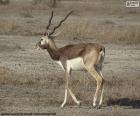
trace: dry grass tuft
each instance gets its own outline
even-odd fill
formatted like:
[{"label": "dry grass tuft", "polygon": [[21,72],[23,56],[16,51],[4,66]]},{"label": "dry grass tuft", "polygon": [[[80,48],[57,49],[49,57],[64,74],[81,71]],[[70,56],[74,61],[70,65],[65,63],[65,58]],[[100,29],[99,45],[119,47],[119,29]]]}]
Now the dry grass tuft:
[{"label": "dry grass tuft", "polygon": [[8,20],[0,19],[0,25],[1,29],[0,27],[0,33],[3,34],[9,34],[14,33],[12,32],[18,28],[16,21],[12,20]]},{"label": "dry grass tuft", "polygon": [[33,18],[33,13],[32,9],[24,9],[22,13],[21,12],[21,16],[23,16],[25,18]]},{"label": "dry grass tuft", "polygon": [[68,25],[64,27],[65,32],[64,32],[62,36],[65,38],[70,38],[84,40],[86,41],[87,37],[89,39],[96,39],[102,42],[110,43],[114,43],[118,44],[122,43],[129,44],[136,44],[140,43],[140,27],[138,26],[116,26],[114,22],[107,21],[104,25],[102,25],[96,24],[92,25],[89,23],[81,23]]},{"label": "dry grass tuft", "polygon": [[[114,23],[115,22],[109,21],[105,21],[103,25],[95,24],[91,24],[88,22],[70,23],[63,26],[62,29],[63,31],[61,35],[61,38],[71,38],[75,40],[87,41],[87,39],[96,39],[97,41],[109,43],[114,43],[118,44],[122,43],[129,44],[139,44],[140,42],[140,27],[138,26],[127,26],[129,25],[119,26]],[[28,24],[24,24],[24,26],[13,20],[2,20],[1,18],[0,23],[0,32],[1,34],[26,35],[40,35],[43,30],[44,26],[42,24],[41,26],[35,23],[30,21]],[[31,17],[28,15],[33,15],[27,12],[27,14],[25,13],[24,17]]]},{"label": "dry grass tuft", "polygon": [[23,48],[19,45],[18,44],[12,45],[7,45],[2,43],[1,45],[0,43],[0,52],[5,52],[5,51],[9,52],[17,50],[23,50]]},{"label": "dry grass tuft", "polygon": [[126,105],[128,106],[137,107],[139,106],[140,108],[140,100],[137,104],[136,101],[138,101],[140,98],[140,94],[139,94],[140,92],[139,87],[140,79],[135,79],[137,78],[131,79],[122,79],[119,77],[113,77],[109,79],[109,83],[106,83],[106,88],[105,92],[108,94],[105,94],[105,101],[107,104],[108,105],[122,105],[126,106]]},{"label": "dry grass tuft", "polygon": [[5,85],[9,85],[20,86],[18,85],[22,86],[33,87],[40,85],[44,85],[43,84],[47,83],[47,79],[42,81],[38,78],[33,78],[33,75],[29,75],[21,73],[16,72],[4,67],[0,67],[0,84]]}]

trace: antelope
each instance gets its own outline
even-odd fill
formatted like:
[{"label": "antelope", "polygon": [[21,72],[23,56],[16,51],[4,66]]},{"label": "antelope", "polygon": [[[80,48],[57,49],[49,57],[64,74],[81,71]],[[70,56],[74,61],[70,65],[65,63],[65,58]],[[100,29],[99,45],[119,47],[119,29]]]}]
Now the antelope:
[{"label": "antelope", "polygon": [[[59,23],[59,24],[52,29],[52,31],[50,31],[50,27],[53,16],[53,12],[52,10],[51,16],[49,20],[47,27],[46,25],[46,30],[44,34],[36,45],[36,47],[47,50],[51,58],[61,66],[64,71],[65,75],[65,91],[64,100],[61,105],[62,109],[66,103],[68,93],[69,93],[76,104],[79,105],[81,104],[81,101],[77,100],[76,96],[74,94],[68,85],[69,83],[68,79],[70,76],[72,71],[75,70],[85,70],[91,74],[91,77],[96,79],[96,89],[95,94],[93,100],[93,106],[94,108],[98,108],[101,106],[103,98],[104,85],[104,81],[102,73],[102,65],[104,60],[105,54],[105,48],[102,46],[96,43],[83,43],[67,45],[63,47],[59,48],[56,45],[54,39],[56,36],[60,34],[59,32],[57,33],[55,32],[62,24],[72,13],[74,11],[69,12]],[[99,95],[100,92],[100,100],[98,104],[96,103]]]}]

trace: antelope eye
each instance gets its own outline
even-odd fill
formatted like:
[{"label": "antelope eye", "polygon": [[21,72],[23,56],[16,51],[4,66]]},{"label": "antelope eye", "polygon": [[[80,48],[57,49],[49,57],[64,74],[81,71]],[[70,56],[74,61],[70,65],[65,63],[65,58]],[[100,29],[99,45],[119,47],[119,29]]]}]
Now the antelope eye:
[{"label": "antelope eye", "polygon": [[43,39],[40,40],[43,41]]}]

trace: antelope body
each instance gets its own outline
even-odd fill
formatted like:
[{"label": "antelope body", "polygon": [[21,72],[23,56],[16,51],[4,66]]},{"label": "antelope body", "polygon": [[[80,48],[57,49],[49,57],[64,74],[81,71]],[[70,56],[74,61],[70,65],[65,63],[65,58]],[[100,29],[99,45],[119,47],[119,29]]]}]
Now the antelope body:
[{"label": "antelope body", "polygon": [[65,73],[65,95],[64,100],[61,106],[62,108],[66,104],[68,91],[76,104],[80,105],[80,101],[78,101],[74,94],[71,90],[68,85],[68,79],[70,75],[72,70],[86,70],[90,73],[92,77],[96,79],[97,83],[97,86],[93,101],[93,106],[95,107],[97,106],[96,103],[98,97],[99,91],[101,88],[101,93],[100,97],[99,106],[102,104],[103,94],[103,87],[104,81],[103,76],[101,72],[105,54],[105,48],[102,46],[96,43],[84,43],[69,45],[65,46],[61,48],[58,48],[55,43],[53,34],[54,34],[56,29],[61,26],[61,25],[67,18],[72,12],[71,12],[55,27],[54,28],[52,32],[50,34],[49,26],[50,28],[51,21],[53,17],[53,11],[48,25],[46,28],[47,30],[44,35],[37,44],[40,48],[45,49],[47,50],[53,60],[59,64],[61,66]]}]

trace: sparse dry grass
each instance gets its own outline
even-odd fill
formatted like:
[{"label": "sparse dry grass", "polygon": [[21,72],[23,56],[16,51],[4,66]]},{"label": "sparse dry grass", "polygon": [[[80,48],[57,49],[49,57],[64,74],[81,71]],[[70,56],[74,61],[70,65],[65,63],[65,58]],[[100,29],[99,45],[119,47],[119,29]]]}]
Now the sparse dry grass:
[{"label": "sparse dry grass", "polygon": [[18,27],[16,21],[12,20],[8,20],[0,19],[0,33],[3,34],[10,34],[14,31],[12,30],[16,30]]},{"label": "sparse dry grass", "polygon": [[22,50],[24,49],[19,45],[17,44],[11,45],[7,45],[6,43],[2,43],[1,41],[0,46],[0,51],[1,53],[7,51],[12,52],[10,51]]},{"label": "sparse dry grass", "polygon": [[107,20],[106,24],[102,25],[96,24],[91,24],[88,22],[84,23],[72,24],[66,25],[64,28],[64,32],[63,37],[68,38],[66,37],[70,37],[74,39],[79,39],[84,41],[85,40],[86,42],[86,39],[96,39],[102,42],[110,43],[114,43],[118,44],[122,43],[131,44],[136,44],[140,43],[140,30],[139,26],[122,26],[112,25],[112,21],[111,24]]},{"label": "sparse dry grass", "polygon": [[33,77],[35,76],[22,73],[19,73],[11,70],[7,68],[1,67],[0,68],[0,84],[3,85],[7,85],[22,86],[33,87],[35,86],[42,85],[46,84],[47,86],[48,81],[47,83],[47,78],[46,80],[42,80],[42,82],[39,78],[35,78]]},{"label": "sparse dry grass", "polygon": [[[96,14],[108,14],[108,15],[113,13],[117,14],[118,13],[122,15],[123,13],[123,18],[128,15],[132,15],[136,16],[139,12],[140,10],[136,8],[137,9],[128,9],[124,7],[123,6],[125,2],[126,1],[120,1],[109,0],[108,2],[103,0],[99,1],[93,2],[89,0],[85,2],[83,0],[79,0],[79,1],[75,3],[75,2],[71,0],[65,1],[58,2],[62,5],[58,5],[55,9],[56,11],[61,13],[62,15],[64,11],[68,11],[72,9],[75,11],[73,15],[75,17],[79,17],[79,20],[75,20],[75,21],[65,25],[63,29],[64,30],[62,36],[65,38],[82,39],[80,40],[84,39],[86,40],[87,38],[100,40],[101,42],[112,43],[118,43],[135,44],[140,43],[140,29],[139,25],[133,24],[135,25],[121,25],[112,20],[108,19],[101,23],[102,24],[97,24],[93,22],[90,21],[92,20],[86,21],[80,21],[80,16],[86,17],[93,16],[93,12]],[[0,8],[0,12],[5,13],[12,13],[10,14],[18,13],[16,14],[20,16],[20,18],[27,18],[27,21],[22,21],[14,19],[0,19],[0,34],[23,35],[39,35],[43,33],[44,29],[44,22],[40,21],[38,22],[33,19],[37,16],[42,16],[40,17],[44,16],[39,13],[47,15],[50,10],[50,8],[46,5],[48,1],[46,2],[37,2],[36,4],[25,2],[24,4],[16,3],[17,2],[8,4],[10,5],[2,6]],[[109,5],[110,2],[113,5]]]},{"label": "sparse dry grass", "polygon": [[[56,77],[53,81],[52,78],[48,76],[47,78],[43,78],[42,79],[43,75],[38,75],[32,74],[34,75],[21,74],[14,71],[10,70],[7,68],[1,67],[0,70],[0,84],[3,85],[9,85],[13,86],[30,88],[34,88],[34,90],[37,88],[43,89],[44,88],[49,91],[49,96],[46,96],[46,99],[44,95],[34,96],[32,99],[36,105],[40,103],[41,102],[45,101],[44,104],[45,106],[45,102],[47,105],[52,103],[59,104],[62,102],[62,98],[60,97],[62,93],[61,91],[62,91],[64,83],[63,77],[59,79],[59,77]],[[130,106],[135,107],[140,107],[139,105],[140,105],[138,100],[140,99],[140,92],[139,87],[140,79],[136,79],[136,78],[129,80],[131,79],[127,79],[127,80],[117,77],[112,77],[105,83],[104,104],[109,105],[125,105],[124,102]],[[83,104],[86,104],[91,105],[96,86],[95,81],[91,81],[91,79],[86,79],[86,77],[83,78],[78,80],[71,80],[71,84],[69,85],[73,88],[72,89],[78,98],[79,99],[83,101]],[[73,103],[72,99],[68,99],[68,104],[73,104]],[[55,92],[56,88],[58,89],[60,89]],[[138,101],[136,104],[135,101]],[[58,95],[54,94],[57,93]],[[129,102],[131,103],[126,103]]]},{"label": "sparse dry grass", "polygon": [[[135,107],[135,106],[138,107],[136,106],[140,107],[140,103],[139,98],[140,100],[140,96],[139,92],[140,94],[139,87],[140,79],[136,78],[130,79],[120,79],[120,77],[112,77],[111,79],[110,77],[109,83],[106,83],[106,92],[109,94],[106,94],[105,101],[107,104],[108,105],[122,105],[127,104],[126,106],[129,105]],[[127,102],[125,103],[123,104],[123,102]],[[136,100],[137,102],[137,103],[135,102]],[[114,101],[114,104],[113,103]]]},{"label": "sparse dry grass", "polygon": [[[104,25],[96,24],[90,24],[90,22],[80,22],[74,23],[70,22],[70,23],[64,25],[62,28],[63,31],[61,35],[60,34],[61,38],[76,39],[83,40],[83,41],[87,39],[95,39],[100,41],[101,42],[110,43],[114,43],[118,44],[122,43],[129,44],[139,44],[140,42],[140,27],[135,25],[130,26],[128,25],[121,26],[117,25],[110,21],[107,21],[102,24]],[[41,35],[42,32],[44,27],[43,25],[39,25],[34,23],[33,21],[28,22],[25,24],[23,25],[19,23],[21,22],[17,22],[14,20],[0,20],[0,33],[2,34],[21,35]]]},{"label": "sparse dry grass", "polygon": [[33,14],[32,11],[33,13],[32,9],[23,9],[23,13],[21,13],[21,17],[22,16],[25,18],[33,18]]},{"label": "sparse dry grass", "polygon": [[[105,79],[105,83],[104,100],[104,104],[109,105],[126,105],[126,107],[129,103],[129,106],[136,107],[140,107],[140,100],[139,102],[140,96],[140,92],[139,87],[140,79],[136,78],[130,79],[124,79],[120,77],[115,77],[117,76],[108,78],[108,80]],[[83,79],[76,80],[72,80],[72,84],[70,85],[75,93],[77,93],[77,97],[81,100],[84,101],[85,104],[90,104],[90,106],[92,102],[90,101],[94,98],[93,97],[95,91],[96,85],[96,81],[94,80],[93,82],[92,79],[90,77],[87,79],[86,80],[87,76],[85,77],[83,77]],[[128,99],[127,100],[127,101],[124,100]],[[137,103],[135,102],[136,100],[137,102]]]},{"label": "sparse dry grass", "polygon": [[[55,9],[56,13],[56,19],[58,19],[53,22],[57,22],[61,15],[72,9],[75,10],[73,15],[62,27],[62,33],[59,37],[63,39],[68,39],[81,41],[85,42],[89,40],[94,40],[98,42],[121,44],[140,44],[140,27],[136,23],[132,22],[132,24],[124,23],[118,22],[110,18],[104,20],[99,22],[88,20],[88,18],[92,17],[96,17],[96,15],[101,15],[106,14],[106,16],[119,14],[117,20],[125,20],[125,17],[130,16],[128,15],[136,16],[140,13],[140,9],[128,9],[123,7],[125,0],[117,0],[119,1],[111,0],[108,1],[104,0],[97,0],[96,3],[91,0],[79,0],[75,4],[75,0],[62,0]],[[1,87],[5,87],[0,95],[0,105],[10,106],[14,107],[20,105],[31,107],[33,108],[35,106],[44,107],[49,106],[53,104],[53,106],[58,105],[58,106],[62,103],[64,95],[64,80],[63,75],[55,74],[48,71],[47,74],[40,73],[33,69],[33,73],[32,71],[31,74],[21,73],[9,69],[4,67],[0,67],[0,83]],[[32,2],[29,4],[11,3],[8,5],[0,6],[0,10],[1,16],[4,16],[4,18],[0,18],[0,35],[6,35],[41,35],[47,23],[49,13],[51,9],[46,4],[48,3],[41,3],[33,4]],[[109,78],[106,81],[105,85],[104,104],[108,106],[116,105],[123,106],[130,106],[134,108],[140,108],[140,92],[139,87],[140,79],[134,77],[125,79],[121,77],[114,76]],[[88,75],[84,75],[85,78],[75,79],[71,79],[70,86],[76,95],[82,102],[83,105],[91,106],[94,93],[95,93],[96,82],[89,79],[85,79]],[[0,46],[0,52],[7,50],[9,52],[11,50],[20,50],[23,48],[18,44],[13,45],[1,43]],[[132,113],[127,113],[122,110],[120,112],[119,108],[114,108],[114,110],[109,111],[111,108],[108,110],[101,112],[102,115],[125,115],[123,114],[135,115]],[[68,99],[68,104],[74,104],[72,99]],[[10,87],[12,88],[9,94],[5,94]],[[80,21],[81,17],[87,17],[86,21],[81,20]],[[97,111],[94,115],[100,115]],[[8,18],[8,14],[13,17]],[[5,100],[3,96],[7,96]],[[31,59],[27,62],[29,62],[33,59]]]}]

